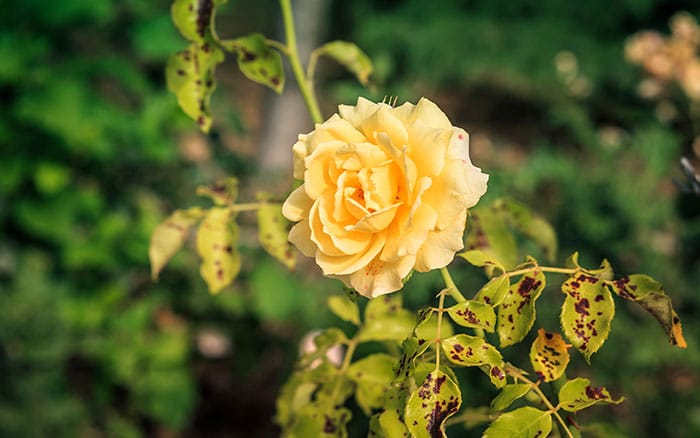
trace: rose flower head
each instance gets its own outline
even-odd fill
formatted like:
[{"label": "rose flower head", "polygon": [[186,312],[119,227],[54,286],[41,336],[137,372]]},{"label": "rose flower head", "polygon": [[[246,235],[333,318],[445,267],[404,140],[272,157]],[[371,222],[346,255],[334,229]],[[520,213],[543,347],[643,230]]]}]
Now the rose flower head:
[{"label": "rose flower head", "polygon": [[326,276],[339,279],[363,295],[371,298],[401,289],[403,279],[413,270],[424,272],[446,266],[462,248],[467,209],[475,205],[486,190],[488,176],[472,165],[468,152],[468,134],[461,128],[453,127],[445,114],[430,100],[423,98],[415,105],[408,103],[396,107],[359,98],[355,106],[339,105],[339,111],[309,134],[301,135],[294,147],[294,177],[304,181],[283,204],[283,215],[295,223],[289,234],[289,240],[306,256],[313,257]]}]

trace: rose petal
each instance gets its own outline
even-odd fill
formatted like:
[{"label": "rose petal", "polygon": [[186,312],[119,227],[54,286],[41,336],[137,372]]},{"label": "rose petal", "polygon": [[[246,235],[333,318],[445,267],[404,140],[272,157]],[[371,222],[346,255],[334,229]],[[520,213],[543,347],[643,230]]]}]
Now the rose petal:
[{"label": "rose petal", "polygon": [[386,241],[386,233],[373,234],[370,244],[364,252],[352,255],[334,256],[324,253],[320,251],[316,253],[316,261],[323,271],[325,275],[345,275],[353,273],[361,269],[365,266],[380,252]]},{"label": "rose petal", "polygon": [[308,220],[303,220],[293,226],[290,230],[288,237],[288,241],[295,245],[304,256],[309,257],[314,257],[317,251],[317,247],[311,239],[311,233]]},{"label": "rose petal", "polygon": [[292,192],[282,206],[282,212],[286,219],[296,222],[308,217],[308,213],[314,201],[307,195],[304,183]]},{"label": "rose petal", "polygon": [[453,260],[455,253],[464,247],[463,240],[463,236],[466,223],[466,210],[462,210],[458,217],[454,219],[454,223],[450,226],[442,230],[433,230],[429,232],[425,241],[416,255],[415,271],[426,272],[434,269],[438,269],[446,266]]},{"label": "rose petal", "polygon": [[385,262],[377,258],[373,260],[361,270],[355,273],[350,276],[350,284],[356,291],[362,295],[372,298],[399,290],[403,287],[403,280],[411,270],[416,257],[405,257],[394,263]]}]

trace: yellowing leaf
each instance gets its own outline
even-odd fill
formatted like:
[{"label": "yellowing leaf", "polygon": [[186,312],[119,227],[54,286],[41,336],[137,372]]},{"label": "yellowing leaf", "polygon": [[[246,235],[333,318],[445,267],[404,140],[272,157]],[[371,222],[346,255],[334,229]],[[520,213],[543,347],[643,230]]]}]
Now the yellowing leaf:
[{"label": "yellowing leaf", "polygon": [[232,40],[227,40],[221,41],[221,45],[227,50],[237,54],[238,66],[242,73],[249,79],[253,81],[269,87],[278,93],[282,92],[284,85],[285,79],[281,56],[278,52],[272,49],[267,45],[265,37],[261,34],[257,33],[252,34]]},{"label": "yellowing leaf", "polygon": [[535,303],[545,286],[545,275],[540,271],[536,271],[522,276],[519,281],[511,285],[502,303],[498,308],[498,317],[497,330],[499,337],[501,347],[507,346],[520,342],[529,332],[534,322],[536,315]]},{"label": "yellowing leaf", "polygon": [[199,227],[197,235],[197,250],[202,260],[200,267],[200,273],[206,282],[211,293],[217,293],[232,282],[240,270],[241,260],[237,247],[239,231],[232,214],[228,208],[215,207],[209,210]]},{"label": "yellowing leaf", "polygon": [[415,362],[416,358],[423,354],[429,347],[432,344],[426,340],[415,337],[410,337],[403,340],[401,347],[402,354],[399,360],[395,375],[397,380],[404,380],[412,376],[415,370]]},{"label": "yellowing leaf", "polygon": [[347,370],[347,376],[357,384],[357,388],[355,394],[358,404],[366,415],[369,415],[372,409],[382,407],[385,393],[392,381],[394,376],[393,367],[395,362],[395,358],[387,354],[372,354],[355,362]]},{"label": "yellowing leaf", "polygon": [[356,325],[360,324],[359,312],[358,305],[345,296],[337,295],[329,296],[327,303],[331,311],[342,320],[350,322]]},{"label": "yellowing leaf", "polygon": [[578,272],[562,284],[562,291],[566,296],[561,313],[561,322],[564,333],[569,341],[583,354],[587,361],[603,344],[608,336],[615,311],[614,303],[610,292],[605,286],[603,281],[595,277]]},{"label": "yellowing leaf", "polygon": [[261,244],[265,251],[284,264],[289,269],[295,268],[296,260],[295,253],[288,241],[287,222],[282,213],[280,204],[269,204],[265,203],[257,210],[258,228],[258,237]]},{"label": "yellowing leaf", "polygon": [[482,438],[540,438],[547,437],[551,431],[552,423],[551,414],[532,407],[526,406],[501,415],[491,424],[483,434]]},{"label": "yellowing leaf", "polygon": [[615,293],[624,298],[638,303],[656,318],[668,336],[671,344],[682,348],[686,348],[687,344],[683,336],[681,323],[680,319],[672,306],[670,297],[665,294],[662,285],[649,276],[641,274],[637,274],[621,278],[611,282],[612,288]]},{"label": "yellowing leaf", "polygon": [[533,343],[530,352],[530,359],[534,370],[541,380],[546,382],[553,381],[559,378],[565,371],[570,359],[568,351],[570,345],[566,343],[560,334],[548,332],[541,328],[538,331],[538,336]]},{"label": "yellowing leaf", "polygon": [[509,290],[509,285],[508,276],[502,275],[492,279],[485,285],[482,288],[475,297],[475,300],[481,301],[494,307],[495,307],[501,304]]},{"label": "yellowing leaf", "polygon": [[492,307],[486,303],[474,300],[467,300],[446,309],[451,319],[457,324],[464,327],[481,328],[489,332],[494,332],[496,321],[496,315]]},{"label": "yellowing leaf", "polygon": [[427,375],[424,381],[410,396],[406,405],[405,414],[405,422],[413,437],[419,438],[428,437],[445,437],[444,424],[447,418],[457,413],[461,405],[461,393],[456,383],[441,371],[435,370]]},{"label": "yellowing leaf", "polygon": [[469,218],[467,234],[465,242],[465,247],[469,250],[477,249],[482,251],[497,260],[508,269],[512,268],[518,261],[518,249],[515,237],[510,228],[502,209],[494,208],[494,206],[481,206],[469,210]]},{"label": "yellowing leaf", "polygon": [[354,43],[343,41],[332,41],[315,50],[317,55],[325,55],[330,57],[343,66],[357,77],[358,81],[364,85],[368,83],[369,77],[373,70],[373,66],[369,57],[358,47]]},{"label": "yellowing leaf", "polygon": [[334,438],[347,436],[347,423],[351,417],[351,411],[341,406],[331,406],[326,402],[314,402],[306,405],[299,409],[295,419],[286,431],[288,437],[299,438],[311,437],[326,438]]},{"label": "yellowing leaf", "polygon": [[575,412],[597,404],[618,404],[625,400],[622,397],[617,400],[612,399],[608,391],[603,387],[598,387],[590,386],[590,381],[585,378],[576,378],[567,382],[559,391],[559,406],[563,409],[570,412]]},{"label": "yellowing leaf", "polygon": [[198,186],[195,193],[200,196],[205,196],[211,199],[217,206],[226,206],[234,204],[238,196],[238,180],[234,177],[229,177],[218,181],[211,185],[207,186]]},{"label": "yellowing leaf", "polygon": [[365,309],[365,322],[360,331],[359,338],[362,342],[371,341],[386,341],[391,340],[400,342],[404,339],[411,335],[416,321],[414,314],[406,309],[402,307],[402,302],[401,295],[397,293],[380,296],[369,301]]},{"label": "yellowing leaf", "polygon": [[152,279],[156,280],[160,272],[181,247],[187,238],[191,228],[197,223],[204,214],[204,211],[197,207],[186,210],[177,210],[155,228],[150,240],[149,251]]},{"label": "yellowing leaf", "polygon": [[169,57],[166,67],[166,80],[168,89],[176,95],[178,103],[182,110],[195,121],[203,132],[208,132],[211,126],[210,99],[216,85],[214,74],[216,66],[224,60],[223,51],[209,42],[200,43],[192,43],[188,48]]},{"label": "yellowing leaf", "polygon": [[457,334],[441,341],[441,345],[444,352],[448,359],[453,363],[462,366],[478,366],[488,375],[494,385],[498,387],[504,386],[506,382],[506,376],[504,370],[504,363],[501,355],[495,347],[487,343],[483,338],[471,336],[464,334]]}]

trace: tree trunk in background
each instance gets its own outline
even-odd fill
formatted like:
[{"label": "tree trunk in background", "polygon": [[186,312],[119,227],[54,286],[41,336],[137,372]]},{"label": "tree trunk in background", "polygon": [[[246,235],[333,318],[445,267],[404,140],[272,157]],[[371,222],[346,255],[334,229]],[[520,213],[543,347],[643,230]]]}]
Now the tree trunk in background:
[{"label": "tree trunk in background", "polygon": [[[260,172],[270,176],[279,174],[288,175],[292,168],[292,154],[291,147],[297,140],[298,133],[306,133],[312,130],[313,126],[302,98],[291,72],[286,69],[287,81],[283,95],[270,94],[271,96],[264,124],[265,128],[258,154]],[[305,68],[310,52],[319,45],[320,36],[323,31],[322,25],[328,9],[329,2],[325,0],[295,0],[293,6],[294,15],[296,26],[297,40],[300,56]]]}]

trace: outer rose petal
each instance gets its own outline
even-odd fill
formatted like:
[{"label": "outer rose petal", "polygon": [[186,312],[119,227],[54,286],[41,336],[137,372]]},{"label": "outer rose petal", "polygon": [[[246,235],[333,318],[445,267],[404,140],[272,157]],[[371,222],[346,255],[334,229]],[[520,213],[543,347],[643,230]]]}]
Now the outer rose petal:
[{"label": "outer rose petal", "polygon": [[282,209],[283,216],[289,220],[294,222],[303,220],[304,218],[308,218],[308,213],[314,201],[306,194],[304,183],[301,186],[294,190],[283,204]]},{"label": "outer rose petal", "polygon": [[305,257],[314,257],[317,251],[317,247],[311,240],[311,234],[308,220],[302,220],[302,221],[293,226],[290,231],[287,239],[300,250]]},{"label": "outer rose petal", "polygon": [[453,226],[445,228],[444,230],[434,230],[429,232],[425,242],[418,252],[415,265],[415,270],[422,272],[426,272],[430,270],[442,268],[449,264],[453,259],[455,253],[463,248],[463,236],[466,223],[466,210],[463,210],[461,214],[456,218]]},{"label": "outer rose petal", "polygon": [[416,257],[409,256],[403,258],[396,262],[392,263],[385,262],[378,259],[372,260],[366,267],[350,276],[350,285],[361,294],[372,298],[399,290],[403,287],[403,280],[411,270]]}]

